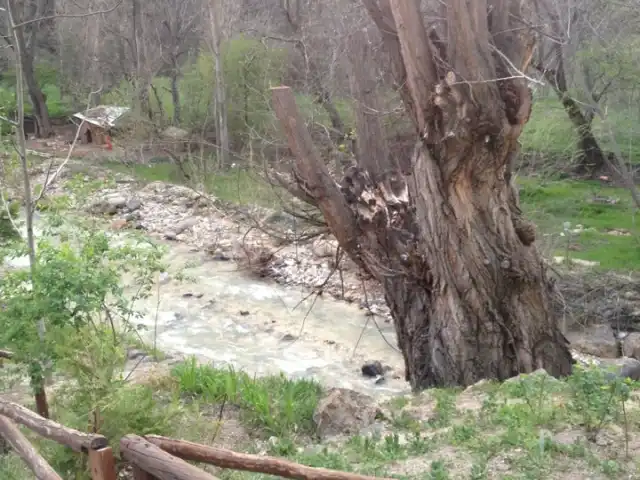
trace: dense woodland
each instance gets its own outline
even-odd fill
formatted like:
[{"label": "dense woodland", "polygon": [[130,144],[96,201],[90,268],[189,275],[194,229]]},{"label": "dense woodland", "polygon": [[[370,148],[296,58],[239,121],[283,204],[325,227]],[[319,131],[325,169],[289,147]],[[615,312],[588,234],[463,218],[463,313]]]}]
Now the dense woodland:
[{"label": "dense woodland", "polygon": [[[313,2],[290,0],[228,2],[203,0],[144,2],[133,0],[107,2],[46,0],[15,1],[16,23],[24,23],[18,35],[30,112],[38,118],[40,137],[52,134],[51,119],[82,110],[89,104],[116,104],[134,107],[139,120],[146,123],[141,136],[176,124],[216,145],[228,145],[227,152],[247,157],[249,144],[266,146],[275,134],[268,88],[282,83],[292,87],[318,141],[325,140],[323,153],[330,157],[355,125],[353,97],[349,79],[354,33],[364,31],[371,50],[369,65],[383,109],[380,113],[390,136],[406,141],[412,130],[403,117],[403,105],[394,90],[392,67],[380,35],[360,1]],[[537,41],[527,74],[541,110],[556,110],[561,106],[573,130],[571,138],[566,138],[566,128],[551,146],[531,135],[529,150],[545,147],[550,154],[579,161],[582,169],[601,169],[611,141],[599,126],[598,109],[617,121],[622,131],[615,132],[625,148],[637,118],[638,27],[638,5],[631,0],[625,2],[541,0],[532,3],[516,28],[532,30]],[[7,115],[15,113],[14,41],[5,27],[3,34],[1,107]],[[441,31],[443,27],[440,2],[421,2],[424,28]]]}]

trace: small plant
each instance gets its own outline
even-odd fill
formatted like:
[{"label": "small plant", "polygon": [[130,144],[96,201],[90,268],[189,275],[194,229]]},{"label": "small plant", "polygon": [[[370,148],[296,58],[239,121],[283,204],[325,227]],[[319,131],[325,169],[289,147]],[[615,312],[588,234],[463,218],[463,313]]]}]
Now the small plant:
[{"label": "small plant", "polygon": [[18,202],[9,200],[5,197],[0,205],[0,243],[5,244],[9,243],[20,238],[20,233],[16,229],[15,220],[18,216],[20,206]]},{"label": "small plant", "polygon": [[570,408],[574,414],[579,416],[590,439],[594,440],[603,427],[610,422],[623,416],[625,412],[625,403],[630,397],[632,382],[628,379],[624,379],[598,366],[586,367],[577,364],[568,382],[571,388],[571,397],[569,403]]},{"label": "small plant", "polygon": [[445,463],[441,460],[434,460],[431,464],[430,471],[427,477],[428,480],[448,480],[450,477]]},{"label": "small plant", "polygon": [[433,394],[436,400],[435,412],[435,416],[428,421],[430,425],[436,428],[440,428],[449,426],[456,412],[456,393],[449,390],[435,390]]}]

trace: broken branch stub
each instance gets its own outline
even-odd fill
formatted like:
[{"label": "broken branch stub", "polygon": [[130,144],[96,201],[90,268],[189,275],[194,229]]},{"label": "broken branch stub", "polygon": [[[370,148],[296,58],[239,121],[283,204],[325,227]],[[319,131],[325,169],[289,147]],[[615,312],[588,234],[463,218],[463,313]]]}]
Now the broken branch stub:
[{"label": "broken branch stub", "polygon": [[313,198],[322,212],[331,230],[345,249],[353,258],[357,257],[357,241],[353,215],[345,199],[316,150],[308,130],[300,114],[290,87],[282,86],[271,89],[274,110],[287,139],[289,147],[295,157],[296,176],[307,194]]}]

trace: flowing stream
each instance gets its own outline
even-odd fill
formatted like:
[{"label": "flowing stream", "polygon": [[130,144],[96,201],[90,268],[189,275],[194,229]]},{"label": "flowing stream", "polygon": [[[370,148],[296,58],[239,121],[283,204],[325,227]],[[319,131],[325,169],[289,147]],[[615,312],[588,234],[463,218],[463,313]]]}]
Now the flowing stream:
[{"label": "flowing stream", "polygon": [[[329,298],[317,297],[299,288],[290,288],[268,281],[254,278],[239,269],[234,263],[214,260],[184,244],[171,243],[166,259],[169,266],[167,274],[161,275],[156,295],[136,302],[136,309],[144,314],[139,321],[141,334],[150,343],[157,342],[157,348],[171,355],[194,355],[202,362],[208,362],[218,367],[227,365],[258,375],[282,372],[292,378],[314,378],[326,386],[349,388],[377,397],[409,392],[408,384],[404,381],[401,355],[398,351],[393,326],[379,318],[368,317],[356,306]],[[363,377],[360,366],[367,360],[376,360],[394,369],[381,381]],[[5,259],[5,264],[17,268],[28,266],[28,258]],[[190,279],[179,281],[173,277],[179,270]],[[37,236],[43,219],[38,217],[35,223]],[[122,242],[124,233],[114,234],[114,241]]]}]

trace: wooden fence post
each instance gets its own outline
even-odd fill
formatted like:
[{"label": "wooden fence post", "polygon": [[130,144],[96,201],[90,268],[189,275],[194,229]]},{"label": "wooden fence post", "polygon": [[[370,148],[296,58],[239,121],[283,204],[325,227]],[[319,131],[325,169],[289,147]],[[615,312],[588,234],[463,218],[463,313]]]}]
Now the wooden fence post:
[{"label": "wooden fence post", "polygon": [[92,480],[117,480],[116,471],[116,467],[113,452],[111,447],[107,447],[96,450],[93,449],[89,450],[89,464]]}]

